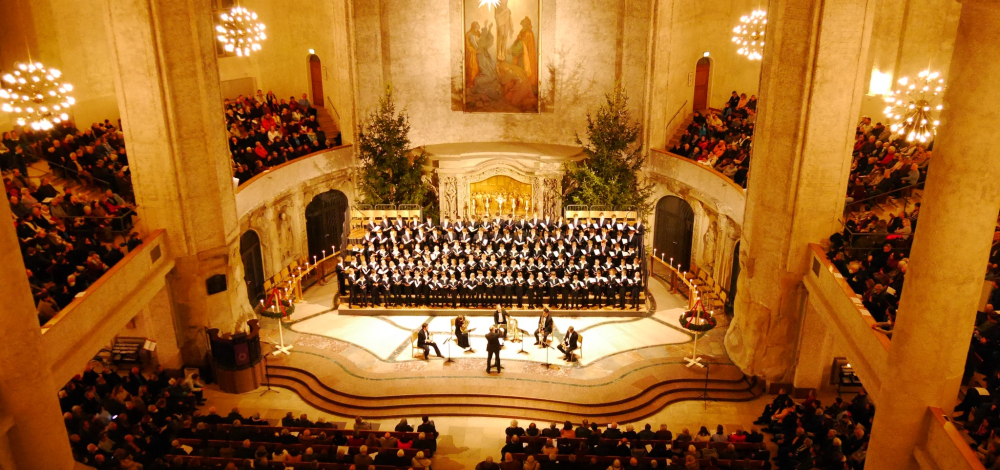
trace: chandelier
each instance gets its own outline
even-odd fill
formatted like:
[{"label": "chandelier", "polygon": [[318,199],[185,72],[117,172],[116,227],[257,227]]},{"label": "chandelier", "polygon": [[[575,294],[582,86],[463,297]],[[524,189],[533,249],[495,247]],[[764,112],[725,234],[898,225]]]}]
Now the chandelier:
[{"label": "chandelier", "polygon": [[762,10],[755,10],[749,15],[745,15],[740,18],[740,24],[733,29],[734,35],[731,40],[739,46],[738,54],[745,56],[751,60],[761,60],[764,47],[764,37],[767,23],[766,12]]},{"label": "chandelier", "polygon": [[39,62],[32,63],[16,63],[14,72],[3,75],[0,85],[0,111],[11,114],[14,122],[19,126],[29,126],[35,130],[50,130],[53,126],[69,119],[66,110],[75,103],[75,99],[67,94],[73,90],[72,84],[58,82],[62,72],[52,68],[46,68]]},{"label": "chandelier", "polygon": [[260,42],[266,39],[265,25],[257,20],[257,14],[239,6],[235,6],[227,13],[221,13],[220,18],[222,23],[216,26],[217,38],[227,52],[235,52],[239,57],[249,56],[251,51],[255,52],[261,49]]},{"label": "chandelier", "polygon": [[893,133],[902,134],[907,142],[916,142],[927,143],[935,134],[939,121],[932,118],[931,113],[942,111],[943,105],[939,104],[933,104],[943,92],[945,88],[944,80],[940,78],[940,73],[926,70],[919,73],[916,79],[911,81],[907,76],[897,80],[902,87],[894,91],[890,91],[885,99],[888,105],[885,111],[886,116],[893,121],[890,128]]}]

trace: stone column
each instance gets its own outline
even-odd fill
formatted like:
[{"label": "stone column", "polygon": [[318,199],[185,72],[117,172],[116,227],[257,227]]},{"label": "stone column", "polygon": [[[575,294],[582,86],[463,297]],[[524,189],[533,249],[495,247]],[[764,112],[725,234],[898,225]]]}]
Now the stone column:
[{"label": "stone column", "polygon": [[865,76],[863,71],[873,15],[869,0],[849,0],[826,2],[819,0],[771,0],[768,14],[767,43],[762,66],[761,93],[740,254],[741,268],[735,305],[735,318],[724,340],[730,357],[746,373],[777,382],[788,382],[794,364],[804,289],[801,279],[808,268],[808,244],[820,241],[835,232],[843,210],[854,136]]},{"label": "stone column", "polygon": [[998,212],[1000,208],[1000,150],[982,143],[982,131],[1000,126],[1000,116],[993,105],[1000,97],[1000,51],[995,46],[995,32],[1000,25],[1000,2],[981,0],[964,0],[944,104],[943,123],[935,143],[935,154],[924,192],[918,230],[915,236],[888,359],[887,376],[883,379],[880,396],[890,398],[878,404],[866,469],[918,469],[912,453],[927,433],[927,407],[932,406],[951,411],[956,402]]},{"label": "stone column", "polygon": [[48,355],[41,345],[41,333],[19,245],[11,219],[10,207],[6,204],[0,204],[0,272],[0,280],[5,298],[4,311],[0,318],[0,385],[0,421],[12,419],[12,427],[5,433],[9,448],[17,451],[0,461],[12,463],[17,470],[71,469],[74,463],[56,394],[57,386],[53,381]]},{"label": "stone column", "polygon": [[[107,4],[109,41],[114,52],[113,70],[140,217],[148,229],[166,228],[168,253],[176,259],[176,269],[169,275],[184,362],[188,364],[202,363],[207,345],[202,328],[211,326],[227,333],[242,328],[249,310],[239,249],[239,229],[235,203],[235,185],[232,178],[215,49],[215,39],[209,2],[194,0],[116,0]],[[225,275],[225,290],[209,296],[205,280],[218,275]]]},{"label": "stone column", "polygon": [[833,338],[830,328],[812,303],[807,301],[801,329],[792,387],[797,391],[812,389],[818,391],[824,385],[823,379],[827,371],[831,369],[833,355],[831,353]]}]

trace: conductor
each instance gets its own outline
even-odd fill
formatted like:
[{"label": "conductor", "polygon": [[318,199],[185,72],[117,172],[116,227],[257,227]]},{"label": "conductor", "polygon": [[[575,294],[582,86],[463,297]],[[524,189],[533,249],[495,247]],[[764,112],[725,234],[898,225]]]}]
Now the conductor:
[{"label": "conductor", "polygon": [[499,374],[502,370],[500,363],[500,339],[503,335],[496,326],[490,326],[490,332],[485,336],[487,340],[487,373],[490,373],[493,366],[492,361],[494,356],[496,359],[495,367],[497,368]]},{"label": "conductor", "polygon": [[427,323],[423,323],[419,332],[417,346],[424,351],[424,358],[425,360],[429,359],[429,349],[433,348],[438,357],[443,357],[439,349],[437,344],[433,341],[429,332]]},{"label": "conductor", "polygon": [[[535,346],[547,341],[547,337],[552,334],[553,328],[553,320],[549,313],[550,313],[548,307],[545,307],[539,319],[538,325],[538,329],[535,330],[534,334],[536,341]],[[539,338],[540,334],[542,338]]]}]

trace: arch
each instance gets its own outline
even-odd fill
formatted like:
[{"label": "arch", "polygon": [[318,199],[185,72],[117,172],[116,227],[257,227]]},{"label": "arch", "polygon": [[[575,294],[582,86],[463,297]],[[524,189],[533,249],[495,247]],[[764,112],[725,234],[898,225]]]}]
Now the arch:
[{"label": "arch", "polygon": [[248,299],[251,305],[255,305],[265,297],[264,286],[265,279],[263,266],[262,253],[259,236],[254,230],[250,229],[242,234],[240,240],[240,251],[244,269],[244,279],[246,284]]},{"label": "arch", "polygon": [[741,268],[739,258],[740,242],[737,240],[733,253],[732,269],[731,270],[728,298],[725,308],[727,312],[734,312],[734,303],[737,292],[738,280]]},{"label": "arch", "polygon": [[325,101],[325,96],[323,92],[323,77],[321,59],[316,54],[310,54],[308,59],[309,67],[309,76],[311,87],[311,99],[313,107],[319,108],[324,106]]},{"label": "arch", "polygon": [[711,60],[705,56],[698,60],[696,67],[694,87],[693,110],[698,111],[709,107],[709,101],[711,66]]},{"label": "arch", "polygon": [[694,213],[690,205],[681,198],[674,196],[665,196],[658,201],[656,206],[654,236],[654,246],[658,253],[662,253],[667,258],[672,258],[675,264],[679,263],[682,271],[689,271],[692,251],[693,235]]},{"label": "arch", "polygon": [[315,196],[305,209],[309,256],[322,257],[324,249],[329,254],[333,251],[333,247],[339,250],[343,245],[343,239],[346,232],[345,225],[347,221],[348,199],[343,192],[336,190],[331,190]]}]

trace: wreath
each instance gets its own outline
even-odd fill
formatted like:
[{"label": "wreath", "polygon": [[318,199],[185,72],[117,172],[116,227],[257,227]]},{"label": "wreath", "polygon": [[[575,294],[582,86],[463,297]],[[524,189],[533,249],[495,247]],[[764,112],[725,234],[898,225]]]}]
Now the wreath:
[{"label": "wreath", "polygon": [[717,326],[717,322],[713,316],[704,310],[700,300],[698,300],[693,309],[683,312],[679,318],[679,324],[690,331],[701,332],[709,331]]},{"label": "wreath", "polygon": [[295,304],[287,300],[281,300],[278,302],[280,306],[275,306],[273,302],[268,304],[258,304],[254,312],[261,316],[269,318],[275,318],[279,319],[291,315],[295,310]]}]

